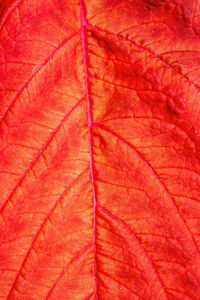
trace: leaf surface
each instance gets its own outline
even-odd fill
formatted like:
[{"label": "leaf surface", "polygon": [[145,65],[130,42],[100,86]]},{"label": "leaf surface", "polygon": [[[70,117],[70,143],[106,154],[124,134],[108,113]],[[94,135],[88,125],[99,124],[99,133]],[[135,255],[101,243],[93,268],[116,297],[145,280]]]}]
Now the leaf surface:
[{"label": "leaf surface", "polygon": [[79,1],[53,0],[17,0],[0,1],[0,183],[0,298],[21,300],[38,299],[145,299],[159,300],[176,299],[200,299],[200,120],[199,116],[200,86],[200,76],[199,2],[194,0],[116,0]]}]

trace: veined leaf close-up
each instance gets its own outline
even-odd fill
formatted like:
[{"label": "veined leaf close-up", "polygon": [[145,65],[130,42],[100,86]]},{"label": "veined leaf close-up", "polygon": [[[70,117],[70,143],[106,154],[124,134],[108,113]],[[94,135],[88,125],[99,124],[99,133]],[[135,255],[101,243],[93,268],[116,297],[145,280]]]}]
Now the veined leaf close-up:
[{"label": "veined leaf close-up", "polygon": [[200,300],[200,2],[195,0],[9,0],[0,0],[0,299],[5,300],[92,300]]}]

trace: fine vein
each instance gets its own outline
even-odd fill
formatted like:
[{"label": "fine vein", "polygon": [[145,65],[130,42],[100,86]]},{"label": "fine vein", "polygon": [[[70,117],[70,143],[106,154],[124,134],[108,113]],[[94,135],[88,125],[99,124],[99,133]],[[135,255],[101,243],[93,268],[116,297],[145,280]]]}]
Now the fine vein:
[{"label": "fine vein", "polygon": [[84,96],[83,98],[79,100],[76,104],[67,115],[66,114],[63,120],[62,120],[51,134],[47,141],[44,144],[30,164],[23,174],[19,179],[19,180],[14,188],[11,192],[7,199],[0,209],[0,214],[2,213],[7,204],[10,200],[16,191],[19,186],[21,185],[24,180],[26,176],[32,169],[34,165],[38,160],[39,158],[50,143],[63,124],[80,103],[82,103],[85,98]]},{"label": "fine vein", "polygon": [[181,214],[178,208],[172,195],[157,173],[154,168],[150,165],[150,163],[145,160],[145,159],[141,154],[132,144],[127,141],[121,136],[109,129],[99,124],[95,123],[92,124],[94,125],[109,133],[114,136],[119,140],[125,144],[135,152],[136,154],[143,162],[147,167],[147,168],[151,170],[155,177],[158,181],[169,197],[177,213],[177,214],[182,221],[184,226],[190,237],[193,243],[194,248],[195,248],[199,255],[200,255],[200,252],[196,242],[193,236],[191,231],[188,226],[185,220]]},{"label": "fine vein", "polygon": [[54,212],[58,205],[64,197],[69,190],[73,187],[82,176],[83,174],[87,172],[88,169],[86,169],[74,179],[72,183],[67,187],[57,200],[49,212],[40,226],[34,237],[30,246],[26,254],[19,270],[16,276],[11,288],[7,297],[7,300],[12,298],[12,293],[16,285],[16,281],[17,282],[20,275],[22,275],[22,270],[32,250],[34,245],[37,240],[39,235],[44,227],[47,221]]},{"label": "fine vein", "polygon": [[60,273],[58,277],[55,281],[53,285],[49,291],[46,297],[45,296],[45,300],[47,300],[50,296],[55,288],[58,282],[65,273],[70,266],[71,265],[76,261],[81,258],[81,256],[85,254],[85,252],[94,244],[92,243],[94,242],[90,243],[75,254],[75,255],[67,264],[63,269],[61,273]]},{"label": "fine vein", "polygon": [[20,88],[16,94],[14,98],[10,104],[7,109],[2,116],[1,120],[0,121],[1,122],[3,121],[7,114],[18,99],[19,97],[31,81],[32,79],[36,77],[36,76],[43,67],[47,65],[47,64],[55,55],[65,44],[79,33],[80,32],[77,32],[75,33],[69,37],[68,37],[59,45],[55,48],[45,60],[41,62],[41,64],[37,66],[37,67],[31,74],[28,78]]},{"label": "fine vein", "polygon": [[168,296],[165,288],[160,276],[157,271],[152,261],[147,252],[138,239],[132,230],[127,226],[125,222],[124,222],[116,216],[114,215],[109,211],[103,207],[102,207],[98,205],[99,209],[106,215],[110,217],[110,218],[114,220],[118,223],[129,232],[129,233],[137,243],[142,250],[145,255],[155,274],[166,297],[167,300],[168,298]]}]

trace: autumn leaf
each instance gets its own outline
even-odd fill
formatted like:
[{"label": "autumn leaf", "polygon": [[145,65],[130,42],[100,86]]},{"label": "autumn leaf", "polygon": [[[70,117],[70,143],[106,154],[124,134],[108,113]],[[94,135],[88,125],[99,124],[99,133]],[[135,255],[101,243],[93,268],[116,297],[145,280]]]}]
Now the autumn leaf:
[{"label": "autumn leaf", "polygon": [[0,0],[0,220],[0,299],[30,300],[45,299],[60,300],[93,299],[196,300],[200,299],[200,92],[200,3],[194,0],[44,0]]}]

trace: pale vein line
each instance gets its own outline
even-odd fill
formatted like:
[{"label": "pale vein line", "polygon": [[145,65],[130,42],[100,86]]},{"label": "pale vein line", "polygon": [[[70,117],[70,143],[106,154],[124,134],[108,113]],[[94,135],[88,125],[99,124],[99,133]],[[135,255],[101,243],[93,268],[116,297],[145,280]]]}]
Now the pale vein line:
[{"label": "pale vein line", "polygon": [[84,298],[84,300],[88,300],[92,298],[91,297],[96,293],[94,291],[92,292],[87,296]]},{"label": "pale vein line", "polygon": [[[193,136],[189,134],[189,132],[183,128],[176,122],[174,122],[174,123],[169,120],[162,119],[157,117],[149,116],[134,116],[132,117],[127,117],[115,118],[102,120],[98,121],[98,124],[117,120],[117,121],[122,120],[130,119],[131,120],[135,119],[136,121],[140,119],[147,119],[160,121],[160,123],[164,123],[169,124],[175,126],[172,128],[177,128],[182,132],[187,135],[187,136],[195,145],[196,147],[196,142]],[[148,125],[147,127],[149,127]]]},{"label": "pale vein line", "polygon": [[0,210],[0,214],[2,213],[7,204],[10,200],[17,189],[21,184],[26,176],[32,168],[35,163],[36,163],[40,156],[49,144],[53,138],[60,128],[70,115],[76,108],[85,98],[85,97],[81,99],[77,102],[77,103],[72,109],[64,118],[59,124],[56,128],[52,133],[48,139],[39,151],[36,156],[32,161],[31,163],[22,176],[19,180],[15,187],[11,192],[4,204],[2,206]]},{"label": "pale vein line", "polygon": [[105,214],[116,221],[117,222],[129,232],[129,233],[138,244],[147,258],[152,267],[153,270],[164,292],[168,300],[168,296],[166,290],[162,281],[160,277],[160,276],[155,268],[155,267],[152,261],[147,252],[140,242],[136,236],[132,231],[126,224],[126,223],[121,220],[117,217],[113,215],[113,214],[103,207],[99,205],[97,205],[100,210]]},{"label": "pale vein line", "polygon": [[184,171],[193,173],[198,176],[200,176],[200,173],[199,173],[195,170],[188,168],[185,166],[172,166],[169,165],[165,166],[159,166],[154,169],[175,169],[175,170],[179,169],[183,171],[184,169]]},{"label": "pale vein line", "polygon": [[161,180],[157,173],[150,164],[150,163],[146,161],[140,153],[134,148],[132,144],[131,144],[122,137],[118,135],[118,134],[107,128],[99,124],[95,123],[92,124],[97,127],[102,129],[104,131],[109,133],[114,136],[119,140],[125,144],[135,152],[135,153],[151,171],[155,176],[160,184],[169,196],[174,207],[175,208],[178,215],[183,222],[186,231],[187,231],[191,238],[193,242],[193,245],[199,254],[200,256],[200,251],[192,234],[185,221],[183,217],[180,213],[176,205],[175,201],[173,197],[170,193],[165,185]]},{"label": "pale vein line", "polygon": [[184,74],[183,74],[173,67],[168,63],[165,61],[158,55],[154,53],[140,45],[135,42],[136,41],[130,40],[120,35],[113,32],[111,32],[107,30],[95,25],[87,24],[87,26],[88,26],[95,29],[115,36],[122,40],[124,40],[128,42],[133,44],[136,47],[141,50],[147,53],[153,57],[157,59],[165,65],[173,70],[182,77],[186,79],[186,81],[190,82],[193,85],[199,90],[200,90],[200,86],[197,83],[190,79]]},{"label": "pale vein line", "polygon": [[47,215],[42,223],[39,228],[39,229],[34,236],[34,237],[30,246],[26,254],[19,270],[16,276],[11,288],[7,297],[7,300],[10,299],[12,299],[12,293],[14,289],[22,270],[25,265],[28,258],[39,235],[47,221],[53,213],[57,207],[60,202],[73,185],[76,184],[82,175],[88,171],[88,169],[86,169],[74,179],[72,183],[67,187],[55,203],[51,210],[50,211]]},{"label": "pale vein line", "polygon": [[[135,293],[137,292],[130,289],[132,288],[130,288],[125,284],[119,281],[121,280],[117,279],[117,277],[113,278],[115,277],[113,277],[109,274],[104,271],[101,270],[102,271],[100,271],[102,275],[103,273],[103,275],[116,283],[117,283],[122,286],[132,294],[138,297],[137,299],[139,299],[137,300],[141,299],[137,293]],[[135,298],[133,299],[135,300]]]},{"label": "pale vein line", "polygon": [[7,109],[2,116],[2,117],[0,121],[1,123],[5,117],[10,110],[13,105],[14,105],[16,101],[31,81],[37,74],[54,56],[66,43],[74,37],[79,34],[79,31],[78,31],[71,36],[65,39],[59,46],[55,48],[49,56],[37,67],[31,75],[24,83],[16,94],[14,98],[10,104]]},{"label": "pale vein line", "polygon": [[0,32],[2,28],[8,18],[13,11],[15,9],[25,0],[18,0],[11,5],[12,6],[7,7],[7,12],[6,10],[1,20],[0,25]]},{"label": "pale vein line", "polygon": [[91,102],[89,94],[89,83],[88,85],[89,77],[87,65],[87,50],[86,45],[85,28],[88,24],[85,16],[84,5],[82,0],[80,0],[81,20],[81,35],[82,41],[83,55],[83,59],[85,75],[85,84],[87,103],[87,115],[88,125],[89,141],[90,163],[90,171],[92,187],[93,197],[94,214],[93,215],[93,232],[94,254],[94,266],[95,288],[95,298],[98,299],[98,292],[97,271],[97,258],[96,239],[96,208],[97,204],[95,191],[94,180],[94,174],[93,157],[92,136],[92,131],[91,133],[92,125],[92,111]]},{"label": "pale vein line", "polygon": [[58,277],[53,284],[51,288],[47,294],[45,298],[45,300],[47,300],[52,293],[61,277],[62,277],[70,265],[80,258],[93,244],[93,242],[89,243],[88,245],[84,247],[77,253],[76,254],[67,264],[63,269],[59,276]]}]

